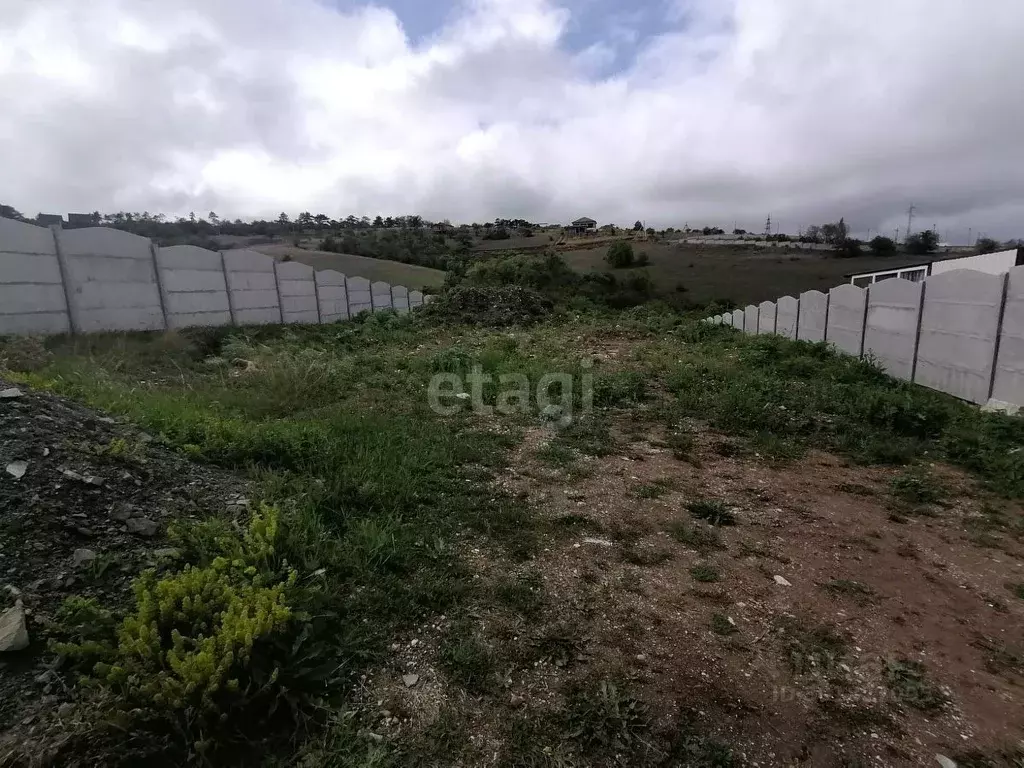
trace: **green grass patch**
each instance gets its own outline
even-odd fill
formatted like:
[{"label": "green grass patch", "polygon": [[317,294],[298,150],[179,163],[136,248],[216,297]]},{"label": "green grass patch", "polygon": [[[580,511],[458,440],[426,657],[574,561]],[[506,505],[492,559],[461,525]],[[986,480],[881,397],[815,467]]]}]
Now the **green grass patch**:
[{"label": "green grass patch", "polygon": [[713,526],[700,523],[690,523],[683,521],[678,521],[670,526],[669,533],[677,541],[703,554],[716,550],[722,550],[726,548],[720,534]]},{"label": "green grass patch", "polygon": [[731,526],[736,525],[736,518],[734,514],[725,503],[719,500],[707,499],[699,499],[685,504],[686,508],[693,517],[705,521],[714,526]]},{"label": "green grass patch", "polygon": [[925,666],[920,662],[902,659],[890,659],[885,662],[883,672],[886,685],[902,703],[921,711],[931,713],[939,711],[947,704],[948,698],[940,688],[928,680]]},{"label": "green grass patch", "polygon": [[712,564],[708,563],[699,563],[690,568],[691,577],[696,581],[704,583],[711,583],[720,581],[721,576],[718,568]]}]

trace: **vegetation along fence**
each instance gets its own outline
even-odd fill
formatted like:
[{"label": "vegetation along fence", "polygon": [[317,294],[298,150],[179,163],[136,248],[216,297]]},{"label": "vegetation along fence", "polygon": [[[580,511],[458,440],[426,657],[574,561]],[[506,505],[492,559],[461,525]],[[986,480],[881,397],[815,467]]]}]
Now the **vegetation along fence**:
[{"label": "vegetation along fence", "polygon": [[402,314],[426,301],[421,292],[332,271],[318,271],[297,262],[279,262],[266,255],[245,249],[216,252],[192,246],[159,247],[146,238],[106,227],[67,230],[40,227],[0,217],[0,334],[50,334],[76,332],[176,329],[181,327],[281,323],[325,323],[346,319],[366,310],[394,309]]},{"label": "vegetation along fence", "polygon": [[786,295],[775,302],[767,301],[706,319],[711,324],[727,325],[751,334],[778,334],[786,338],[829,343],[849,354],[874,358],[889,374],[977,403],[1012,410],[1024,406],[1024,267],[1015,267],[1003,274],[988,274],[971,270],[955,270],[933,275],[918,283],[894,278],[863,288],[848,284],[831,289],[827,294],[810,290],[795,298]]}]

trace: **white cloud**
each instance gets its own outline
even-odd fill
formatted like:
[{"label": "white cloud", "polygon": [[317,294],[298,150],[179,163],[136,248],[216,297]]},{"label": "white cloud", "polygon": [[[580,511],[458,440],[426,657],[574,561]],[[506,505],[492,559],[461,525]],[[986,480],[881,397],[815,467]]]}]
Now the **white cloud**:
[{"label": "white cloud", "polygon": [[968,225],[1002,237],[1023,235],[1024,94],[1015,81],[1024,64],[1024,6],[1014,0],[994,0],[980,8],[967,0],[679,0],[662,35],[641,41],[630,68],[599,80],[621,40],[610,34],[578,52],[566,50],[566,32],[586,6],[564,7],[553,0],[472,0],[459,7],[448,26],[416,45],[408,40],[394,12],[370,5],[342,13],[317,0],[91,0],[0,0],[0,199],[30,212],[126,209],[178,212],[215,210],[231,217],[320,209],[332,215],[419,212],[429,217],[479,221],[501,215],[556,221],[584,214],[625,224],[637,218],[664,225],[733,222],[756,228],[770,211],[789,230],[842,215],[860,232],[903,226],[907,205],[917,204],[922,222],[965,240]]}]

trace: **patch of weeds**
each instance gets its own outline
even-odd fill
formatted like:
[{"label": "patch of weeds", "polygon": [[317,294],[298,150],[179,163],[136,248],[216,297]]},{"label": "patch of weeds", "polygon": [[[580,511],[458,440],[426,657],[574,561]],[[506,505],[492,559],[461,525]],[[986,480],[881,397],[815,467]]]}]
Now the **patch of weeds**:
[{"label": "patch of weeds", "polygon": [[733,458],[745,456],[749,451],[746,447],[734,441],[722,440],[715,443],[712,450],[717,454],[725,458]]},{"label": "patch of weeds", "polygon": [[596,376],[594,381],[593,396],[594,405],[600,407],[614,407],[640,403],[645,399],[646,383],[646,374],[639,371],[621,371],[613,373],[604,373]]},{"label": "patch of weeds", "polygon": [[719,533],[713,526],[700,523],[691,524],[684,521],[677,521],[670,526],[669,533],[675,540],[703,554],[716,550],[722,550],[726,548]]},{"label": "patch of weeds", "polygon": [[614,520],[608,527],[608,532],[611,538],[618,543],[626,545],[632,545],[644,535],[648,530],[646,523],[637,519],[632,520]]},{"label": "patch of weeds", "polygon": [[789,564],[792,560],[787,556],[778,554],[772,550],[762,542],[751,543],[747,541],[741,542],[739,552],[741,556],[751,556],[765,559],[769,559],[784,564]]},{"label": "patch of weeds", "polygon": [[795,460],[804,455],[806,449],[797,442],[784,435],[780,435],[770,432],[756,432],[751,440],[751,448],[760,455],[772,461],[783,463]]},{"label": "patch of weeds", "polygon": [[667,766],[693,768],[733,768],[738,765],[732,751],[727,745],[716,740],[697,734],[693,729],[684,725],[676,729],[676,734],[669,748],[667,757],[662,765]]},{"label": "patch of weeds", "polygon": [[895,551],[898,556],[913,560],[919,559],[919,548],[913,542],[907,541],[902,541]]},{"label": "patch of weeds", "polygon": [[1024,649],[1006,644],[992,638],[982,637],[971,643],[984,652],[986,668],[994,674],[1003,675],[1009,672],[1019,675],[1024,674]]},{"label": "patch of weeds", "polygon": [[714,526],[729,526],[736,525],[736,518],[734,514],[725,503],[719,500],[707,499],[698,499],[684,505],[694,518],[704,520]]},{"label": "patch of weeds", "polygon": [[1013,595],[1020,599],[1024,600],[1024,582],[1012,583],[1007,582],[1005,585],[1006,589],[1010,591]]},{"label": "patch of weeds", "polygon": [[718,582],[721,578],[719,569],[711,563],[699,563],[690,568],[690,574],[695,581],[706,583]]},{"label": "patch of weeds", "polygon": [[557,667],[564,668],[569,666],[580,659],[584,654],[585,642],[579,627],[565,622],[559,622],[546,628],[531,641],[535,660],[552,664]]},{"label": "patch of weeds", "polygon": [[884,678],[886,685],[902,703],[924,712],[935,712],[941,710],[949,700],[946,694],[937,686],[928,680],[925,666],[920,662],[903,659],[891,659],[884,662]]},{"label": "patch of weeds", "polygon": [[845,657],[849,644],[849,638],[830,624],[807,625],[795,619],[786,619],[781,623],[784,640],[784,650],[787,661],[793,673],[798,676],[828,674],[833,673]]},{"label": "patch of weeds", "polygon": [[967,537],[968,541],[978,547],[989,549],[1001,549],[1003,542],[1001,537],[990,532],[984,531],[971,532]]},{"label": "patch of weeds", "polygon": [[739,631],[734,624],[730,621],[728,617],[720,613],[713,613],[711,619],[711,628],[714,633],[723,636],[729,636]]},{"label": "patch of weeds", "polygon": [[656,499],[672,491],[675,485],[675,481],[671,478],[658,478],[649,483],[641,484],[634,489],[634,494],[641,499]]},{"label": "patch of weeds", "polygon": [[546,602],[543,582],[539,574],[535,572],[529,572],[523,574],[502,579],[495,587],[494,593],[497,600],[516,611],[525,617],[535,617],[540,613]]},{"label": "patch of weeds", "polygon": [[671,451],[673,457],[678,460],[685,461],[691,461],[696,442],[695,436],[690,430],[679,430],[671,431],[666,437],[665,442],[666,447]]},{"label": "patch of weeds", "polygon": [[920,470],[911,470],[894,477],[890,482],[890,489],[893,496],[909,504],[939,504],[948,496],[948,491],[937,477],[930,473]]},{"label": "patch of weeds", "polygon": [[538,449],[535,453],[536,458],[547,465],[560,468],[565,468],[571,465],[576,461],[577,455],[573,449],[565,445],[553,442],[551,442]]},{"label": "patch of weeds", "polygon": [[584,684],[574,687],[567,696],[568,731],[566,735],[578,743],[588,756],[633,751],[650,731],[650,720],[647,708],[642,702],[628,694],[619,684],[609,680],[603,680],[596,684]]},{"label": "patch of weeds", "polygon": [[493,653],[476,635],[468,622],[464,621],[454,626],[442,643],[440,649],[440,660],[441,666],[455,682],[474,694],[485,693],[493,688],[496,663]]},{"label": "patch of weeds", "polygon": [[584,515],[574,513],[570,513],[559,516],[553,520],[554,524],[558,526],[569,530],[584,531],[600,531],[601,527],[597,522]]},{"label": "patch of weeds", "polygon": [[603,457],[613,454],[619,447],[617,442],[611,434],[610,428],[606,421],[596,416],[592,416],[577,420],[560,430],[551,444],[574,448],[585,456]]},{"label": "patch of weeds", "polygon": [[871,601],[876,597],[876,593],[874,589],[867,585],[857,581],[848,579],[833,579],[820,586],[834,596],[842,596],[852,598],[862,603],[866,603]]},{"label": "patch of weeds", "polygon": [[671,559],[672,554],[669,550],[655,546],[646,546],[635,544],[634,545],[623,548],[621,552],[621,556],[624,561],[638,566],[649,567],[663,563]]}]

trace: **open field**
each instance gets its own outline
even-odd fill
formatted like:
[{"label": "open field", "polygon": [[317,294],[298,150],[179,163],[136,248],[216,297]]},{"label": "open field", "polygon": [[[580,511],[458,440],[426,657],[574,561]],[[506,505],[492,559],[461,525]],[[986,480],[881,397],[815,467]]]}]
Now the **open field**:
[{"label": "open field", "polygon": [[[662,292],[677,292],[677,286],[686,287],[685,297],[699,303],[725,299],[741,305],[768,300],[813,289],[825,291],[845,281],[843,274],[885,269],[916,262],[922,259],[864,257],[843,259],[815,252],[796,251],[788,252],[765,251],[757,248],[743,249],[712,246],[705,247],[646,243],[634,243],[635,254],[646,252],[651,262],[650,266],[642,270]],[[580,271],[603,271],[609,268],[604,260],[607,247],[586,250],[568,251],[561,254],[572,267]]]},{"label": "open field", "polygon": [[[224,764],[351,768],[422,766],[582,767],[923,766],[944,755],[964,766],[1019,767],[1024,759],[1024,423],[887,377],[876,368],[818,345],[741,334],[658,308],[557,313],[527,328],[448,325],[421,312],[315,327],[276,327],[0,341],[0,389],[17,386],[23,394],[0,400],[0,466],[25,460],[25,474],[0,476],[0,570],[29,612],[29,648],[3,655],[0,764]],[[465,377],[475,364],[491,375],[521,373],[534,388],[548,372],[572,374],[575,387],[554,411],[532,401],[518,413],[472,412],[460,397],[446,416],[428,407],[428,381],[439,372]],[[494,381],[481,385],[481,400],[493,408],[502,394]],[[593,375],[592,409],[579,385]],[[154,569],[131,590],[129,583],[143,565]]]},{"label": "open field", "polygon": [[444,272],[422,266],[349,254],[344,254],[299,248],[289,245],[258,245],[252,249],[281,260],[286,255],[291,256],[294,260],[319,270],[332,269],[347,275],[367,278],[372,281],[383,281],[395,285],[402,285],[411,289],[440,286],[444,279]]}]

